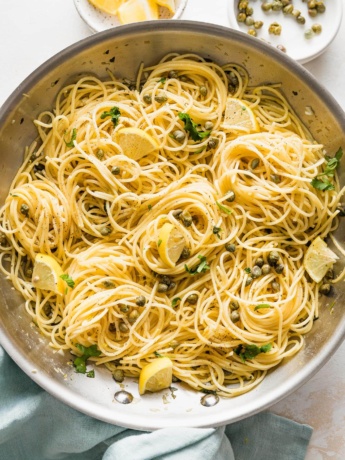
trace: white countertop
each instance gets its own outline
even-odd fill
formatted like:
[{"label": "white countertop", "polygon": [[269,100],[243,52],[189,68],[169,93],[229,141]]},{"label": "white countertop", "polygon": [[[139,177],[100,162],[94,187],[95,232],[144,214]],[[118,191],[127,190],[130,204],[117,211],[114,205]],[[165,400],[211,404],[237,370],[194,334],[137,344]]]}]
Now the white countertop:
[{"label": "white countertop", "polygon": [[[0,106],[26,76],[51,56],[71,44],[92,34],[79,17],[72,0],[0,0]],[[345,453],[345,341],[327,364],[305,385],[291,395],[272,407],[271,411],[299,422],[311,425],[314,429],[306,460],[344,460]],[[345,110],[345,86],[344,82],[345,68],[344,50],[345,36],[345,20],[343,19],[339,34],[324,54],[304,66],[316,76],[321,83],[327,87],[340,104]],[[227,15],[227,0],[190,0],[183,14],[182,19],[200,20],[222,25],[229,26]]]}]

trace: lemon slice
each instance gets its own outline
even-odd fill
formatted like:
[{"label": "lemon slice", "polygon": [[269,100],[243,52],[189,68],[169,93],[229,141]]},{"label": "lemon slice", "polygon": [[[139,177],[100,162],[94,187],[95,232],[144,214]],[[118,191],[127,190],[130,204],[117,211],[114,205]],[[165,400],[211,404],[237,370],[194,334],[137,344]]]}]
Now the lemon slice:
[{"label": "lemon slice", "polygon": [[44,289],[42,290],[52,291],[58,294],[63,294],[65,287],[65,283],[60,277],[63,273],[62,269],[58,262],[52,257],[48,255],[40,253],[36,255],[35,260],[32,277],[32,283],[35,288]]},{"label": "lemon slice", "polygon": [[102,11],[108,14],[112,15],[116,15],[118,10],[118,9],[125,0],[89,0],[89,1],[93,6]]},{"label": "lemon slice", "polygon": [[158,13],[158,7],[157,3],[153,0],[128,0],[119,7],[117,13],[119,19],[122,24],[125,24],[149,20],[156,20],[159,18]]},{"label": "lemon slice", "polygon": [[305,269],[312,279],[317,283],[321,281],[326,274],[329,269],[331,268],[338,258],[338,257],[333,251],[328,248],[326,243],[318,236],[312,243],[309,247],[305,255],[303,264]]},{"label": "lemon slice", "polygon": [[172,382],[172,362],[169,358],[163,357],[165,358],[158,358],[153,361],[143,368],[140,373],[139,382],[139,394],[142,395],[147,391],[156,392],[169,387]]},{"label": "lemon slice", "polygon": [[255,132],[259,131],[259,126],[255,116],[253,112],[247,104],[240,100],[235,98],[228,98],[226,104],[223,127],[236,131]]},{"label": "lemon slice", "polygon": [[129,127],[120,129],[116,134],[116,140],[119,145],[122,149],[125,155],[137,161],[144,156],[158,149],[159,147],[158,143],[156,142],[154,138],[144,131],[138,128],[133,127]]},{"label": "lemon slice", "polygon": [[175,12],[175,0],[155,0],[156,3],[160,6],[167,8],[170,12],[170,13],[174,14]]},{"label": "lemon slice", "polygon": [[182,233],[176,229],[174,225],[170,223],[165,223],[162,227],[159,232],[157,246],[159,255],[163,262],[170,267],[175,267],[176,263],[180,257],[184,247],[186,243],[184,237]]}]

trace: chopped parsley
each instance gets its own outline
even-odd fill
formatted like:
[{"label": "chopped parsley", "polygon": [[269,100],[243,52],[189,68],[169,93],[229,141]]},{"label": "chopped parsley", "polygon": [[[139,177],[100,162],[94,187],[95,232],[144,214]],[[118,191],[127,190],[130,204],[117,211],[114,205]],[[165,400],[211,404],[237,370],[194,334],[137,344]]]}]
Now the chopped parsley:
[{"label": "chopped parsley", "polygon": [[93,369],[89,371],[86,373],[86,375],[89,379],[90,378],[94,378],[95,376],[95,372]]},{"label": "chopped parsley", "polygon": [[159,353],[160,352],[155,351],[154,354],[157,358],[163,358],[164,356]]},{"label": "chopped parsley", "polygon": [[162,242],[162,241],[160,238],[157,243],[158,248],[161,244]]},{"label": "chopped parsley", "polygon": [[184,123],[185,130],[189,133],[192,139],[197,142],[202,140],[210,135],[211,131],[198,131],[197,128],[198,125],[194,122],[192,120],[188,114],[183,112],[179,112],[178,115],[179,117]]},{"label": "chopped parsley", "polygon": [[234,351],[240,358],[242,362],[253,359],[259,354],[261,353],[265,353],[271,350],[273,344],[269,343],[260,347],[259,347],[253,344],[242,344],[235,348]]},{"label": "chopped parsley", "polygon": [[[101,351],[97,349],[97,345],[92,345],[89,347],[84,347],[84,346],[77,343],[76,346],[78,349],[82,354],[82,356],[78,357],[73,361],[73,365],[75,368],[77,373],[81,373],[86,374],[86,362],[89,357],[95,357],[100,356],[101,352]],[[86,376],[93,378],[94,376],[94,371],[89,371]]]},{"label": "chopped parsley", "polygon": [[207,263],[206,257],[201,255],[198,255],[199,260],[200,258],[200,263],[195,267],[192,269],[190,269],[187,265],[186,263],[184,266],[186,271],[191,275],[197,275],[205,272],[210,269],[209,265]]},{"label": "chopped parsley", "polygon": [[250,274],[251,274],[251,269],[248,267],[247,267],[244,269],[245,273]]},{"label": "chopped parsley", "polygon": [[256,306],[255,305],[254,311],[261,309],[270,308],[271,308],[271,305],[263,303],[264,304],[260,304]]},{"label": "chopped parsley", "polygon": [[158,81],[163,84],[166,82],[167,78],[166,77],[163,77]]},{"label": "chopped parsley", "polygon": [[63,274],[59,276],[61,277],[59,278],[63,279],[70,288],[74,288],[75,284],[74,280],[67,274]]},{"label": "chopped parsley", "polygon": [[311,185],[315,188],[322,191],[333,190],[335,189],[334,185],[330,181],[328,178],[334,177],[335,171],[338,166],[343,154],[342,148],[339,148],[334,157],[330,157],[326,156],[327,163],[324,172],[315,177],[311,182]]},{"label": "chopped parsley", "polygon": [[75,141],[77,136],[77,132],[76,128],[73,128],[71,137],[70,141],[66,141],[65,139],[65,143],[67,147],[74,147],[74,141]]},{"label": "chopped parsley", "polygon": [[220,210],[224,212],[229,215],[232,214],[232,210],[224,206],[220,203],[217,201],[216,200],[216,204]]},{"label": "chopped parsley", "polygon": [[178,302],[182,299],[179,297],[175,297],[177,298],[173,298],[171,305],[172,308],[173,306],[173,308],[177,306]]},{"label": "chopped parsley", "polygon": [[150,203],[148,206],[148,210],[151,211],[152,210],[152,206]]},{"label": "chopped parsley", "polygon": [[104,111],[100,116],[101,119],[103,119],[110,116],[111,118],[112,124],[113,122],[114,127],[116,127],[119,121],[119,117],[121,116],[121,113],[118,107],[115,106],[111,108],[110,111]]}]

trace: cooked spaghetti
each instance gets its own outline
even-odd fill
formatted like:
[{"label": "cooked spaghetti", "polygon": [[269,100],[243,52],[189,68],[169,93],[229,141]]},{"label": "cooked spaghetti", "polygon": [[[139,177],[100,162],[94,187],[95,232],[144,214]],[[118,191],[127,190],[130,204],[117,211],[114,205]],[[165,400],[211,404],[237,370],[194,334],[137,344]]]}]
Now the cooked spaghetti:
[{"label": "cooked spaghetti", "polygon": [[[26,150],[24,163],[14,179],[0,215],[2,236],[1,269],[24,297],[27,312],[54,349],[71,350],[73,354],[80,354],[79,346],[96,346],[100,355],[89,358],[96,364],[105,364],[111,371],[122,370],[126,376],[138,376],[143,366],[160,356],[170,357],[174,376],[197,390],[212,391],[227,397],[241,394],[255,387],[274,366],[297,353],[318,312],[319,295],[318,285],[306,276],[303,260],[308,244],[317,237],[325,238],[337,225],[339,186],[336,175],[332,180],[334,185],[325,191],[313,187],[312,180],[324,171],[325,155],[323,147],[312,140],[280,91],[278,85],[250,87],[247,71],[238,65],[220,66],[195,55],[170,54],[155,66],[140,69],[136,82],[116,79],[112,74],[106,82],[89,75],[62,89],[51,112],[43,112],[36,121],[38,139]],[[53,257],[71,282],[61,294],[36,288],[32,280],[32,269],[38,253]],[[160,256],[160,233],[167,222],[184,245],[176,262],[169,265]],[[130,154],[123,148],[118,136],[125,129],[140,134],[143,144],[138,144]],[[137,155],[146,141],[152,144],[152,150]]]}]

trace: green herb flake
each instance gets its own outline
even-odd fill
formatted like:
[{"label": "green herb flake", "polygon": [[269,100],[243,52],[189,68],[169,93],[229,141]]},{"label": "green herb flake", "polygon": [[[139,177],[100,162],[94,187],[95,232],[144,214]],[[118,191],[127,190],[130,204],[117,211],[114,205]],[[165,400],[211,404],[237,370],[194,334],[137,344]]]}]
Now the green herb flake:
[{"label": "green herb flake", "polygon": [[257,304],[259,305],[255,306],[254,311],[256,311],[260,309],[272,308],[271,307],[271,305],[263,303],[264,304]]},{"label": "green herb flake", "polygon": [[163,84],[166,82],[167,78],[166,77],[163,77],[158,81]]},{"label": "green herb flake", "polygon": [[155,351],[154,354],[157,358],[163,358],[164,356],[159,353],[160,352]]},{"label": "green herb flake", "polygon": [[74,147],[74,141],[75,141],[77,136],[77,132],[76,128],[73,128],[71,137],[70,141],[66,141],[65,139],[65,143],[67,147],[72,147],[70,148]]},{"label": "green herb flake", "polygon": [[179,297],[175,297],[177,298],[173,298],[171,305],[172,308],[173,306],[173,308],[177,306],[178,302],[182,299]]},{"label": "green herb flake", "polygon": [[63,279],[70,288],[74,288],[75,284],[74,280],[67,274],[63,274],[59,276],[61,277],[59,278]]},{"label": "green herb flake", "polygon": [[157,243],[158,248],[161,244],[162,242],[162,241],[160,238]]},{"label": "green herb flake", "polygon": [[250,360],[254,359],[257,355],[261,353],[265,353],[271,350],[273,344],[269,343],[260,347],[259,347],[253,344],[241,344],[233,350],[240,358],[242,362],[245,362],[246,360]]},{"label": "green herb flake", "polygon": [[230,215],[232,214],[232,210],[224,206],[220,203],[217,201],[216,200],[216,204],[220,210],[226,213],[226,214]]},{"label": "green herb flake", "polygon": [[84,347],[84,346],[77,343],[76,346],[78,349],[82,354],[82,356],[78,357],[73,361],[73,365],[75,368],[77,373],[81,373],[85,374],[86,372],[86,362],[89,357],[95,357],[100,356],[101,352],[101,351],[97,349],[97,345],[92,345],[89,347]]},{"label": "green herb flake", "polygon": [[250,274],[251,274],[251,269],[248,267],[247,267],[244,269],[245,273]]},{"label": "green herb flake", "polygon": [[191,137],[195,142],[200,141],[209,136],[211,132],[212,131],[198,131],[197,128],[198,125],[194,122],[192,120],[188,114],[183,112],[179,112],[178,115],[180,119],[184,122],[184,126],[185,130],[189,133]]},{"label": "green herb flake", "polygon": [[93,370],[91,370],[87,372],[86,375],[88,378],[94,378],[95,376],[95,371]]},{"label": "green herb flake", "polygon": [[100,116],[101,119],[105,119],[105,118],[110,116],[111,118],[112,124],[113,122],[114,127],[116,127],[119,121],[119,117],[121,116],[121,113],[118,107],[115,106],[111,108],[110,111],[104,111]]},{"label": "green herb flake", "polygon": [[205,256],[199,255],[198,256],[199,260],[200,258],[200,263],[195,267],[192,269],[190,269],[185,263],[184,267],[186,271],[187,272],[191,275],[195,275],[203,273],[210,269],[209,265],[207,264],[207,260]]},{"label": "green herb flake", "polygon": [[150,203],[148,206],[148,210],[151,211],[152,210],[152,206]]}]

